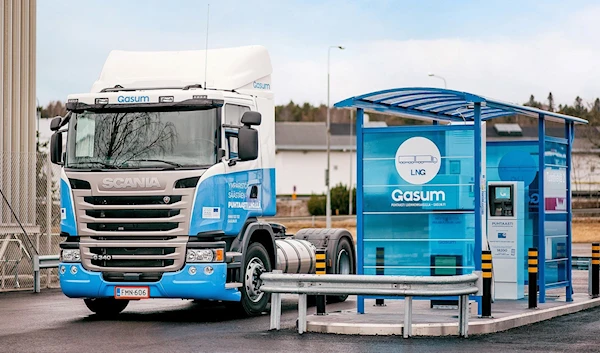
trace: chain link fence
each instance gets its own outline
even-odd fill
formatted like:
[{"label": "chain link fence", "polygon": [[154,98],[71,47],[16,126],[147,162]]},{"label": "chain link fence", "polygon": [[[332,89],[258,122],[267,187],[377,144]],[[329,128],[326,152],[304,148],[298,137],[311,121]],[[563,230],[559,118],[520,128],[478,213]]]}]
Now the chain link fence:
[{"label": "chain link fence", "polygon": [[[0,291],[25,290],[33,290],[33,269],[31,260],[34,254],[45,255],[59,255],[60,208],[59,193],[60,167],[51,163],[47,153],[38,152],[36,153],[0,153]],[[41,270],[41,288],[58,287],[57,269]]]}]

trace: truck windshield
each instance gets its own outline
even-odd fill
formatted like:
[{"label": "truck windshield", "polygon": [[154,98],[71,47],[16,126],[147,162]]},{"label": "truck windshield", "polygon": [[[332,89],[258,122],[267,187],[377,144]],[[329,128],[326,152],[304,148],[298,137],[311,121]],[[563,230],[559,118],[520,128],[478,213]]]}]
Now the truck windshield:
[{"label": "truck windshield", "polygon": [[107,169],[164,168],[193,167],[206,167],[216,163],[218,147],[219,125],[218,107],[204,110],[184,111],[86,111],[72,115],[69,125],[66,162],[64,167],[86,169],[94,168]]}]

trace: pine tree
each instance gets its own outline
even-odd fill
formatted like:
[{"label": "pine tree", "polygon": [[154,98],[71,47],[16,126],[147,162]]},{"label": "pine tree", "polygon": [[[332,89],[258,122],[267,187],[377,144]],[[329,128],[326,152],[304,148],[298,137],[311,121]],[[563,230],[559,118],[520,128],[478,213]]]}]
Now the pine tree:
[{"label": "pine tree", "polygon": [[554,101],[553,97],[552,92],[550,92],[547,99],[548,101],[548,110],[552,112],[554,112]]}]

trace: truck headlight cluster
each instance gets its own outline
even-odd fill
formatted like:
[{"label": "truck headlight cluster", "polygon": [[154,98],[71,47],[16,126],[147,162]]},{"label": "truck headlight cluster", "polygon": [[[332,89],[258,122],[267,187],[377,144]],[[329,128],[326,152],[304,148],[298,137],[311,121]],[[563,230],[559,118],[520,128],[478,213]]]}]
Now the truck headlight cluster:
[{"label": "truck headlight cluster", "polygon": [[65,249],[61,250],[61,262],[80,262],[81,260],[80,254],[80,250],[78,249]]},{"label": "truck headlight cluster", "polygon": [[188,263],[207,262],[223,262],[224,258],[224,249],[188,249],[186,258]]}]

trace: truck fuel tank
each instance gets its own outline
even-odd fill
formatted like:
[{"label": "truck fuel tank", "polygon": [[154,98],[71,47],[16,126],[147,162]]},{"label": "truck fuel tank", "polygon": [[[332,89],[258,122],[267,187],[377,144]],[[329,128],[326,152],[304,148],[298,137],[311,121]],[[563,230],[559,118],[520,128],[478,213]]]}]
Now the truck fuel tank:
[{"label": "truck fuel tank", "polygon": [[316,250],[315,246],[308,241],[290,238],[290,239],[276,239],[277,255],[277,264],[276,269],[286,273],[311,274],[315,272],[316,255],[315,257]]}]

